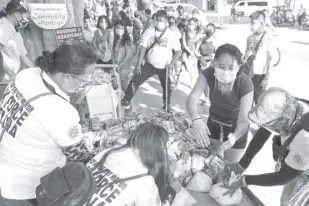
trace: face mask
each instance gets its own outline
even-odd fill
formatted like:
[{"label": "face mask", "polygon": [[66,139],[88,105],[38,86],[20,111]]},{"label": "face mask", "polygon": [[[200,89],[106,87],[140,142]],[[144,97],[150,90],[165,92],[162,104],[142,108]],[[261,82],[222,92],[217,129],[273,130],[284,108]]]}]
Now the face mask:
[{"label": "face mask", "polygon": [[206,32],[205,32],[207,37],[211,37],[213,34],[214,33],[210,30],[206,30]]},{"label": "face mask", "polygon": [[188,29],[192,31],[195,30],[196,26],[195,28],[195,25],[188,25]]},{"label": "face mask", "polygon": [[117,35],[122,36],[123,36],[124,32],[124,30],[122,29],[116,29],[115,32]]},{"label": "face mask", "polygon": [[156,26],[159,31],[160,29],[160,31],[164,30],[166,26],[165,22],[157,22]]},{"label": "face mask", "polygon": [[229,84],[231,83],[236,79],[237,73],[236,71],[227,71],[220,69],[215,68],[215,76],[218,81],[224,84]]}]

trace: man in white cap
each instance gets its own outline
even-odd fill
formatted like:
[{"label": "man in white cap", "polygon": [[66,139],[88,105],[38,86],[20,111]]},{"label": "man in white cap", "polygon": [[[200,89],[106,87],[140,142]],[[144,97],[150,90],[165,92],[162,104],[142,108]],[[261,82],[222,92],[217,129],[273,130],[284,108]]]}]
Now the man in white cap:
[{"label": "man in white cap", "polygon": [[[302,206],[308,201],[309,195],[309,118],[309,103],[308,101],[292,97],[288,92],[280,88],[270,88],[262,94],[257,104],[249,113],[249,118],[255,123],[261,126],[261,130],[268,130],[277,134],[273,139],[273,157],[276,162],[276,172],[257,175],[243,175],[241,179],[230,186],[224,187],[229,189],[228,193],[232,194],[240,187],[244,187],[248,185],[269,186],[285,185],[281,197],[281,205],[289,206],[293,206],[297,205]],[[260,150],[266,142],[269,137],[268,133],[257,132],[250,143],[245,154],[238,164],[230,165],[228,169],[233,170],[237,173],[243,173],[254,157]],[[227,171],[221,173],[223,179],[229,176],[229,172]],[[307,186],[303,186],[307,183]]]}]

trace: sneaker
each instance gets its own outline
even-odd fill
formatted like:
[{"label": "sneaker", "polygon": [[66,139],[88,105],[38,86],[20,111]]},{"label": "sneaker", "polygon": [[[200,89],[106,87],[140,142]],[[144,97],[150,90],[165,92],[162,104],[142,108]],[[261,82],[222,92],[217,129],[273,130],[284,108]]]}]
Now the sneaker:
[{"label": "sneaker", "polygon": [[124,99],[121,101],[121,105],[122,105],[124,109],[130,109],[131,108],[131,104],[128,100]]}]

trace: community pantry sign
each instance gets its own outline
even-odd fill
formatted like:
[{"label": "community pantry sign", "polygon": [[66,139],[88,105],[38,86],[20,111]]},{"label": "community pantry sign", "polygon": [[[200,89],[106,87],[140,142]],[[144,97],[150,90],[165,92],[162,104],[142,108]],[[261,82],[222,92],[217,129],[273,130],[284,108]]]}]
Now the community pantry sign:
[{"label": "community pantry sign", "polygon": [[31,17],[35,24],[41,28],[46,29],[58,29],[62,27],[66,24],[68,18],[68,14],[66,4],[39,4],[41,3],[36,4],[32,4],[30,3],[29,5],[31,9]]}]

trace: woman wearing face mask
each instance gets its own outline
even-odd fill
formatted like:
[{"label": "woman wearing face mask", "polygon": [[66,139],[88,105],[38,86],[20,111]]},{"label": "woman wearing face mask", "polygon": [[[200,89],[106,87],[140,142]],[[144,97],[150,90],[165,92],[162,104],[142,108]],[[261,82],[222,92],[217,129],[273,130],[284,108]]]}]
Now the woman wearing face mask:
[{"label": "woman wearing face mask", "polygon": [[132,61],[134,53],[134,45],[132,39],[132,37],[128,31],[132,26],[132,22],[128,19],[117,22],[115,25],[115,36],[113,50],[113,62],[118,65],[120,76],[122,89],[125,93],[128,83],[129,79],[129,75],[131,71]]},{"label": "woman wearing face mask", "polygon": [[[253,100],[253,86],[249,77],[239,70],[242,61],[242,55],[238,48],[233,45],[226,44],[219,47],[215,54],[214,63],[214,67],[210,67],[202,72],[197,82],[189,96],[187,102],[187,109],[193,123],[193,129],[201,145],[206,147],[211,144],[217,153],[232,162],[238,162],[245,150],[247,139],[247,134],[249,127],[249,120],[247,115],[251,108]],[[198,103],[203,91],[209,98],[211,103],[209,116],[207,125],[203,120],[198,113]]]},{"label": "woman wearing face mask", "polygon": [[[192,83],[194,84],[198,77],[198,75],[197,71],[195,71],[194,67],[196,66],[196,62],[195,53],[196,45],[200,37],[200,29],[198,26],[198,21],[196,18],[193,18],[189,19],[188,24],[186,28],[182,34],[182,42],[183,50],[182,59],[187,71],[188,71],[193,74],[193,79]],[[191,88],[192,88],[193,84],[192,87],[190,84]]]},{"label": "woman wearing face mask", "polygon": [[214,24],[211,23],[207,25],[206,29],[206,33],[205,37],[202,37],[197,43],[196,47],[195,54],[198,59],[198,66],[199,72],[200,72],[209,67],[214,58],[216,49],[215,38],[214,36],[216,29]]},{"label": "woman wearing face mask", "polygon": [[98,29],[95,31],[94,36],[92,43],[97,55],[98,60],[97,61],[98,64],[111,64],[112,62],[112,57],[113,37],[112,26],[107,16],[101,16],[98,18],[97,27]]},{"label": "woman wearing face mask", "polygon": [[[166,142],[168,138],[168,134],[166,130],[159,126],[149,123],[145,123],[138,126],[128,140],[126,145],[108,150],[99,154],[90,161],[87,166],[92,173],[97,181],[96,184],[98,185],[96,193],[92,197],[85,205],[91,205],[95,206],[102,205],[115,206],[123,205],[148,206],[160,206],[161,204],[160,198],[164,197],[163,195],[167,181],[168,174],[167,161]],[[129,178],[133,178],[128,181],[123,181],[123,184],[114,184],[114,189],[104,186],[118,178],[122,179]],[[106,201],[108,196],[112,196],[108,202]],[[112,191],[119,191],[116,193]],[[117,177],[112,179],[111,177]]]},{"label": "woman wearing face mask", "polygon": [[6,8],[1,11],[0,12],[0,50],[3,56],[4,60],[3,68],[6,74],[4,81],[8,82],[8,81],[12,80],[21,68],[22,63],[28,68],[33,67],[33,64],[27,55],[27,51],[25,47],[23,39],[21,35],[18,31],[19,28],[23,28],[27,26],[29,22],[28,19],[30,14],[26,7],[22,6],[18,0],[12,0],[7,4]]},{"label": "woman wearing face mask", "polygon": [[6,122],[12,111],[21,106],[25,102],[38,95],[48,94],[32,101],[16,113],[13,117],[12,123],[8,126],[0,144],[0,169],[1,173],[0,178],[1,193],[4,198],[15,200],[28,200],[35,205],[37,204],[35,199],[35,188],[40,184],[40,178],[49,173],[56,168],[64,166],[67,161],[73,161],[86,162],[94,156],[89,153],[82,139],[80,120],[78,112],[70,103],[70,97],[82,91],[89,83],[94,69],[96,57],[95,53],[91,47],[85,44],[81,44],[69,45],[63,44],[53,52],[44,52],[36,61],[37,67],[21,71],[14,80],[10,82],[1,101],[1,124],[6,126]]}]

